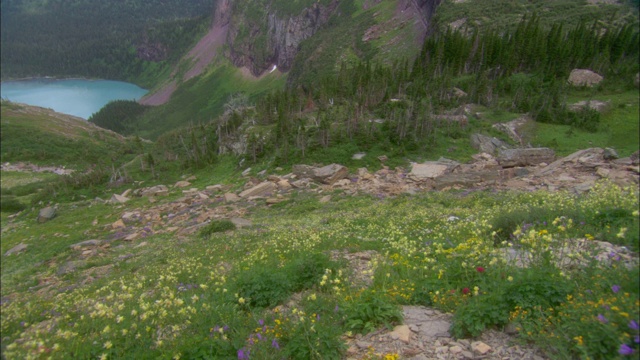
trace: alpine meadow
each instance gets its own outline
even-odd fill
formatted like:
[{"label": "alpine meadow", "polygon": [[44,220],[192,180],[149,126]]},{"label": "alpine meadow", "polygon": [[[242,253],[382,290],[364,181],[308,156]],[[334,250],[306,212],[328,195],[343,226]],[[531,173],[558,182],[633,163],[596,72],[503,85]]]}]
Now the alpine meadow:
[{"label": "alpine meadow", "polygon": [[0,356],[4,359],[181,359],[295,360],[556,359],[636,359],[640,353],[640,154],[640,5],[637,0],[135,0],[123,1],[54,0],[9,0],[1,2],[1,81],[39,79],[104,79],[130,82],[150,91],[139,100],[113,100],[87,120],[3,98],[0,103],[1,209]]}]

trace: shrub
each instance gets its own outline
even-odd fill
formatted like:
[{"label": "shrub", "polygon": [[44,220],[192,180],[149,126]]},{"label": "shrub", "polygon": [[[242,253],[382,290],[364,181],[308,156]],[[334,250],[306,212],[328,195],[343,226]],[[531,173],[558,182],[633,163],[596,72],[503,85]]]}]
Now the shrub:
[{"label": "shrub", "polygon": [[214,233],[222,232],[230,230],[235,230],[236,228],[235,224],[232,221],[224,219],[226,220],[213,220],[206,226],[201,229],[200,234],[201,237],[208,237]]},{"label": "shrub", "polygon": [[246,300],[250,306],[263,308],[276,306],[288,298],[292,292],[293,286],[292,282],[283,271],[271,266],[260,266],[239,274],[236,281],[237,291],[238,295]]},{"label": "shrub", "polygon": [[289,275],[293,284],[294,291],[298,291],[311,288],[319,282],[326,269],[332,267],[331,261],[327,255],[317,253],[315,254],[309,254],[295,260],[287,266],[285,270]]},{"label": "shrub", "polygon": [[20,202],[13,196],[3,196],[1,197],[0,198],[0,211],[2,212],[11,213],[15,213],[23,210],[26,209],[26,206]]},{"label": "shrub", "polygon": [[402,321],[403,316],[399,308],[383,295],[378,293],[374,290],[366,290],[353,300],[345,305],[346,321],[346,327],[350,330],[360,333],[368,333],[377,329],[379,325],[384,325],[388,328],[391,328],[391,324]]}]

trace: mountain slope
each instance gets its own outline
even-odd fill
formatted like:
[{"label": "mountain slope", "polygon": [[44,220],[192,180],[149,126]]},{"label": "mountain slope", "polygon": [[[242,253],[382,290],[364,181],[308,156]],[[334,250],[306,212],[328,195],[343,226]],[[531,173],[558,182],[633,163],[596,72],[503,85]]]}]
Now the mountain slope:
[{"label": "mountain slope", "polygon": [[44,165],[65,165],[71,168],[85,168],[100,163],[110,163],[128,153],[133,154],[135,147],[134,142],[116,133],[99,127],[83,119],[55,112],[44,108],[2,101],[1,106],[1,120],[0,146],[3,162],[28,162]]}]

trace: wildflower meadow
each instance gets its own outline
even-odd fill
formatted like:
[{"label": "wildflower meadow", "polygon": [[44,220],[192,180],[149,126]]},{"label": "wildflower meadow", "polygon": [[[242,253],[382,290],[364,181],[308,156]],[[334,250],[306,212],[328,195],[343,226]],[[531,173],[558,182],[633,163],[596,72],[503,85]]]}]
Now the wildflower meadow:
[{"label": "wildflower meadow", "polygon": [[[601,182],[585,194],[540,191],[529,192],[455,191],[380,199],[374,196],[348,196],[336,191],[333,201],[324,205],[311,195],[302,194],[268,208],[257,208],[249,215],[255,226],[242,229],[201,233],[180,240],[168,233],[147,237],[148,246],[132,257],[115,263],[110,274],[86,284],[76,283],[39,296],[16,285],[2,287],[2,355],[7,359],[345,359],[345,338],[402,323],[401,305],[418,304],[453,313],[451,333],[456,338],[474,338],[487,329],[516,328],[515,341],[536,345],[551,359],[615,359],[636,358],[640,352],[638,250],[638,190]],[[366,252],[373,254],[365,269],[356,269],[342,254]],[[402,359],[400,354],[370,354],[368,359]],[[13,237],[26,236],[28,229],[10,233]]]}]

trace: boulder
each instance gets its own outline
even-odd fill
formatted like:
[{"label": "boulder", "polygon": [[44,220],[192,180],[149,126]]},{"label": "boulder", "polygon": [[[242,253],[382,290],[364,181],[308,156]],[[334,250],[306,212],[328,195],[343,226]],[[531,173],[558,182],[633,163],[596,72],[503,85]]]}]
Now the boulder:
[{"label": "boulder", "polygon": [[256,196],[263,196],[267,194],[271,194],[277,190],[277,186],[273,183],[269,181],[265,181],[240,193],[238,197],[245,198]]},{"label": "boulder", "polygon": [[110,200],[109,199],[109,203],[114,204],[121,204],[125,203],[131,199],[118,194],[113,194]]},{"label": "boulder", "polygon": [[412,331],[410,329],[408,325],[399,325],[395,327],[393,331],[389,334],[391,338],[395,340],[399,340],[407,344],[410,343]]},{"label": "boulder", "polygon": [[39,223],[43,223],[48,221],[52,219],[56,216],[57,212],[57,211],[56,207],[53,207],[49,206],[40,210],[38,215],[37,220]]},{"label": "boulder", "polygon": [[71,249],[78,250],[82,248],[82,247],[99,246],[102,244],[102,240],[93,239],[92,240],[88,240],[78,243],[74,244],[70,246]]},{"label": "boulder", "polygon": [[292,186],[289,182],[288,180],[283,180],[285,179],[278,181],[277,184],[278,189],[285,191],[289,190]]},{"label": "boulder", "polygon": [[191,186],[191,183],[187,181],[179,181],[175,183],[174,187],[179,188],[181,188]]},{"label": "boulder", "polygon": [[524,116],[508,122],[503,123],[499,123],[492,125],[493,128],[498,130],[506,134],[511,139],[515,142],[523,146],[525,145],[522,136],[522,129],[529,123],[533,121],[532,119],[527,116]]},{"label": "boulder", "polygon": [[237,194],[231,193],[225,193],[224,196],[224,200],[227,202],[236,202],[240,200],[241,198],[236,195]]},{"label": "boulder", "polygon": [[490,137],[482,134],[477,133],[471,135],[471,146],[475,149],[483,153],[494,155],[500,150],[510,148],[507,144],[501,140],[494,137]]},{"label": "boulder", "polygon": [[218,184],[214,185],[210,185],[205,188],[208,191],[214,192],[221,191],[222,189],[222,185]]},{"label": "boulder", "polygon": [[333,185],[337,181],[345,178],[348,174],[348,168],[342,165],[336,164],[332,164],[323,167],[314,169],[313,172],[312,179],[315,181],[330,185]]},{"label": "boulder", "polygon": [[301,165],[293,165],[292,171],[295,176],[300,179],[307,178],[312,178],[315,167],[307,165]]},{"label": "boulder", "polygon": [[548,175],[556,171],[556,170],[564,168],[566,163],[581,164],[595,164],[603,162],[603,156],[604,150],[600,148],[590,148],[586,149],[580,150],[571,154],[564,158],[562,158],[551,163],[538,171],[534,174],[539,177]]},{"label": "boulder", "polygon": [[498,159],[498,163],[504,168],[520,166],[530,166],[542,163],[550,163],[554,161],[555,155],[554,151],[549,148],[526,148],[522,149],[505,149],[499,151]]},{"label": "boulder", "polygon": [[168,195],[168,187],[164,185],[156,185],[156,186],[140,189],[139,194],[141,195],[139,196],[150,197],[155,196]]},{"label": "boulder", "polygon": [[57,271],[57,275],[60,276],[70,273],[75,272],[78,268],[86,266],[86,262],[81,260],[78,260],[74,261],[69,261],[59,267]]},{"label": "boulder", "polygon": [[614,148],[605,148],[603,154],[603,158],[606,160],[614,160],[620,158]]},{"label": "boulder", "polygon": [[569,84],[576,86],[582,86],[591,87],[598,84],[603,80],[602,76],[590,70],[586,69],[575,69],[572,70],[568,79]]},{"label": "boulder", "polygon": [[450,165],[445,163],[435,162],[427,162],[420,164],[414,164],[410,173],[409,176],[418,180],[440,177],[450,170]]},{"label": "boulder", "polygon": [[20,243],[6,252],[5,255],[5,256],[9,256],[15,254],[17,254],[27,249],[28,245],[23,243]]},{"label": "boulder", "polygon": [[121,218],[125,224],[128,224],[137,222],[140,220],[141,216],[139,212],[125,212],[121,217]]}]

